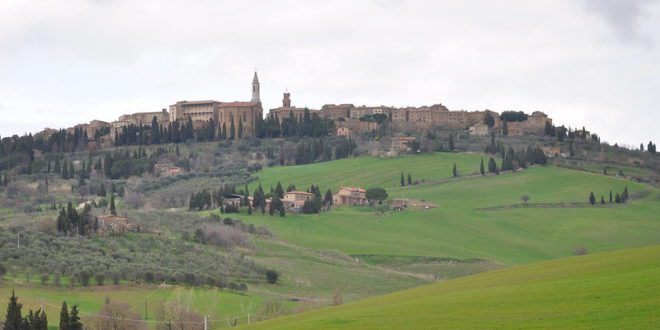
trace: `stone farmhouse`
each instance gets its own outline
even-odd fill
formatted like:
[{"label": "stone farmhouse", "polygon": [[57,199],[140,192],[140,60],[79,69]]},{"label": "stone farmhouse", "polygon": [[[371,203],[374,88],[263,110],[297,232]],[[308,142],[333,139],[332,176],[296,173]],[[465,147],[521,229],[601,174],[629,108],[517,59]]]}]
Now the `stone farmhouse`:
[{"label": "stone farmhouse", "polygon": [[297,211],[301,210],[303,206],[306,201],[311,201],[315,196],[315,194],[302,191],[291,191],[285,193],[282,200],[284,204],[285,208],[293,211]]},{"label": "stone farmhouse", "polygon": [[333,196],[333,204],[338,206],[343,205],[367,205],[366,190],[362,188],[356,187],[341,187]]},{"label": "stone farmhouse", "polygon": [[97,218],[98,220],[98,232],[102,235],[114,234],[118,234],[135,231],[137,230],[137,226],[131,223],[128,218],[116,215],[102,215]]}]

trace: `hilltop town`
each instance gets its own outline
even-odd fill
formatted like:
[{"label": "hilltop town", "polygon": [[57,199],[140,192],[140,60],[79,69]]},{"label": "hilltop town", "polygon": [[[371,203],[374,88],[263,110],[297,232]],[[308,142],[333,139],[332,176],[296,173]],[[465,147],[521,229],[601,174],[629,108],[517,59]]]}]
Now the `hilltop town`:
[{"label": "hilltop town", "polygon": [[[406,107],[355,105],[349,103],[325,104],[319,110],[293,106],[290,92],[284,92],[281,106],[269,110],[265,118],[263,106],[260,96],[260,82],[255,71],[251,85],[251,100],[228,102],[212,100],[179,101],[159,111],[124,114],[114,121],[93,120],[88,123],[82,123],[66,129],[66,134],[78,135],[90,142],[96,142],[100,148],[129,144],[131,139],[127,134],[138,136],[147,131],[152,135],[175,135],[184,128],[197,135],[202,134],[210,139],[227,140],[286,136],[286,123],[310,121],[317,119],[325,123],[323,132],[332,135],[347,137],[385,131],[394,139],[393,144],[409,144],[415,136],[436,128],[443,130],[458,132],[464,131],[471,135],[484,136],[495,132],[514,136],[547,134],[554,131],[552,119],[542,111],[534,111],[529,114],[519,111],[504,111],[500,113],[490,110],[473,111],[451,110],[439,103],[428,106]],[[59,131],[48,128],[36,134],[46,140]]]}]

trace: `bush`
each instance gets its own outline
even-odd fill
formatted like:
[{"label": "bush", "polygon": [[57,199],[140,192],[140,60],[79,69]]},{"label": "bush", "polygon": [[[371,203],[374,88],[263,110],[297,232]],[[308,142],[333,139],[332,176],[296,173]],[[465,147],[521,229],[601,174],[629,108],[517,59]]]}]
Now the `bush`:
[{"label": "bush", "polygon": [[99,273],[95,275],[95,280],[97,285],[99,286],[103,286],[105,281],[105,275],[103,273]]},{"label": "bush", "polygon": [[586,247],[582,246],[580,246],[575,249],[574,254],[578,256],[586,255],[587,254],[587,250]]},{"label": "bush", "polygon": [[49,279],[49,275],[47,274],[42,274],[40,278],[40,280],[42,285],[46,285],[47,284]]},{"label": "bush", "polygon": [[85,271],[81,271],[78,275],[78,276],[80,283],[84,286],[89,286],[91,275],[89,272]]},{"label": "bush", "polygon": [[270,284],[276,284],[278,280],[279,276],[278,272],[274,270],[267,270],[265,273],[267,282]]}]

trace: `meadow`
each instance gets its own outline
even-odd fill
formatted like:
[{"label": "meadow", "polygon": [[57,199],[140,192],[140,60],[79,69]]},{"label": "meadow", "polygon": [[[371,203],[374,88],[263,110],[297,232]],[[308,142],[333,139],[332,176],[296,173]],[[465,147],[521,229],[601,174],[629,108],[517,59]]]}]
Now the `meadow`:
[{"label": "meadow", "polygon": [[[410,156],[394,159],[366,159],[359,162],[370,164],[363,177],[356,166],[349,166],[354,159],[304,166],[269,168],[259,173],[262,182],[286,182],[305,187],[318,178],[319,186],[344,184],[368,187],[382,183],[392,198],[411,198],[433,202],[438,207],[429,209],[408,209],[404,211],[379,214],[369,207],[342,207],[316,215],[288,215],[284,217],[241,214],[241,218],[246,222],[266,225],[280,238],[292,243],[313,249],[334,250],[353,255],[365,254],[444,257],[485,259],[506,265],[511,265],[569,256],[580,246],[594,252],[660,243],[660,238],[656,233],[660,228],[658,191],[654,188],[615,177],[549,166],[535,166],[525,170],[497,175],[461,177],[450,180],[452,164],[476,164],[477,171],[480,154],[460,154],[439,153],[431,155]],[[427,179],[427,184],[400,187],[396,181],[404,163],[416,177]],[[632,196],[645,192],[643,197],[621,205],[608,203],[610,189],[615,194],[623,191],[626,186]],[[607,204],[587,205],[590,192],[595,193],[598,202],[603,195]],[[530,196],[529,205],[511,209],[505,207],[521,204],[522,195]],[[558,203],[549,207],[536,207],[538,203]],[[503,209],[482,210],[490,207],[504,207]],[[559,203],[578,204],[568,207]]]},{"label": "meadow", "polygon": [[243,328],[266,329],[317,329],[348,328],[352,329],[417,328],[567,328],[575,329],[616,328],[644,329],[657,327],[660,316],[660,298],[657,294],[660,288],[660,246],[651,246],[554,260],[509,268],[455,279],[364,300],[358,302],[275,319],[249,325]]}]

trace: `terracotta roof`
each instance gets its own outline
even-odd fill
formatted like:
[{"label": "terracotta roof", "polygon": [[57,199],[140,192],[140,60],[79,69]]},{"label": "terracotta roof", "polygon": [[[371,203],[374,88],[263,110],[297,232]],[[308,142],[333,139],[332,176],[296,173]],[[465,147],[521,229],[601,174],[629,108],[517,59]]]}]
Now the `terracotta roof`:
[{"label": "terracotta roof", "polygon": [[305,195],[309,195],[314,196],[314,194],[303,191],[289,191],[291,192],[286,192],[286,194],[290,194]]},{"label": "terracotta roof", "polygon": [[220,103],[220,107],[246,107],[255,106],[259,104],[258,102],[247,102],[235,101],[233,102],[222,102]]},{"label": "terracotta roof", "polygon": [[362,188],[356,187],[340,187],[339,190],[345,189],[350,191],[353,192],[357,191],[358,192],[366,192],[366,190]]}]

